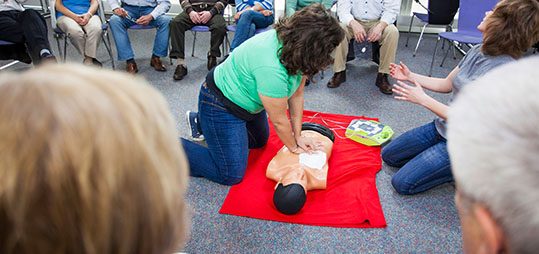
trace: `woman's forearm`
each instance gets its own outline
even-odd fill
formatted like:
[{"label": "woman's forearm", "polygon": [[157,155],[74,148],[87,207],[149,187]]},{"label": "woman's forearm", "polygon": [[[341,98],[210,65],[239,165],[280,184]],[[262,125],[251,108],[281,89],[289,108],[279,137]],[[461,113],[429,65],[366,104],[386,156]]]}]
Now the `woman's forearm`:
[{"label": "woman's forearm", "polygon": [[450,82],[446,79],[430,77],[415,73],[411,72],[410,75],[410,79],[414,80],[420,83],[423,87],[427,89],[435,92],[446,93],[451,92],[451,82]]},{"label": "woman's forearm", "polygon": [[440,102],[429,96],[420,104],[434,113],[439,117],[445,120],[447,120],[447,114],[449,107],[446,105]]},{"label": "woman's forearm", "polygon": [[292,128],[290,122],[285,116],[286,120],[282,120],[274,121],[272,118],[272,122],[276,133],[285,146],[290,150],[293,151],[298,147],[296,141],[294,137]]},{"label": "woman's forearm", "polygon": [[289,110],[290,116],[290,120],[292,125],[294,136],[296,139],[300,137],[301,133],[302,123],[304,104],[304,85],[306,78],[302,77],[301,83],[297,91],[292,95],[288,101]]},{"label": "woman's forearm", "polygon": [[89,9],[88,12],[89,14],[94,15],[97,11],[100,3],[96,0],[91,0],[91,4]]}]

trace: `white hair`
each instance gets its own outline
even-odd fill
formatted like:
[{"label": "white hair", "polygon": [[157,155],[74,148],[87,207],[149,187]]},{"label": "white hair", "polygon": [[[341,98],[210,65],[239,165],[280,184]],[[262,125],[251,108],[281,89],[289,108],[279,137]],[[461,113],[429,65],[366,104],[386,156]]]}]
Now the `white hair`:
[{"label": "white hair", "polygon": [[516,253],[536,253],[539,249],[539,82],[539,57],[531,57],[496,69],[469,85],[464,89],[450,109],[448,120],[448,148],[451,160],[453,173],[460,192],[487,207],[502,228],[507,239],[510,251]]}]

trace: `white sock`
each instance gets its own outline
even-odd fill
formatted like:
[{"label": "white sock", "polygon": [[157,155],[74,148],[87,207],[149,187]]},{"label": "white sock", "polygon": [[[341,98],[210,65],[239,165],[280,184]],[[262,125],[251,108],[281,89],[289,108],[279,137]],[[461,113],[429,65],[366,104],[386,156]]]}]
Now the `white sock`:
[{"label": "white sock", "polygon": [[185,63],[185,59],[179,58],[177,60],[177,65],[185,65],[183,66],[187,65]]}]

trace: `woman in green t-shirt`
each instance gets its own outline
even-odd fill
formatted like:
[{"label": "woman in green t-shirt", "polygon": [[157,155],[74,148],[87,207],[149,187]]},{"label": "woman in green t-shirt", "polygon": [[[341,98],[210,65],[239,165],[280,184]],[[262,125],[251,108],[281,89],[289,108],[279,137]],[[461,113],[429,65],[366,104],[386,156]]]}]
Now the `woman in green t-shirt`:
[{"label": "woman in green t-shirt", "polygon": [[[190,164],[191,176],[200,176],[222,184],[231,185],[239,183],[243,178],[247,164],[248,153],[250,148],[259,148],[265,145],[268,139],[269,131],[267,116],[271,119],[275,131],[285,146],[294,153],[308,152],[317,149],[311,139],[301,137],[302,115],[304,98],[303,93],[305,80],[311,77],[331,64],[334,60],[330,55],[344,37],[344,32],[335,18],[319,3],[302,9],[292,16],[280,20],[273,30],[259,34],[246,41],[233,51],[227,59],[208,74],[199,94],[198,113],[186,112],[193,139],[202,139],[202,132],[207,144],[207,148],[182,138],[182,142]],[[289,111],[290,119],[286,116]]]}]

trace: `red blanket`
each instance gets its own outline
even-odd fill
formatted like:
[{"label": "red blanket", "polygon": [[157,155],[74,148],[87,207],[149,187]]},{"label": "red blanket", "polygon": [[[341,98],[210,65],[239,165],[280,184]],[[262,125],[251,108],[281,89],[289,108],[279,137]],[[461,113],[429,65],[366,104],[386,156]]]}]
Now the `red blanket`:
[{"label": "red blanket", "polygon": [[272,201],[275,182],[265,177],[265,172],[269,162],[283,145],[270,124],[270,137],[267,145],[263,148],[250,151],[248,165],[244,179],[240,184],[232,186],[219,213],[283,222],[322,226],[355,228],[370,227],[385,227],[386,224],[377,192],[375,181],[376,173],[381,169],[380,147],[370,147],[362,145],[345,137],[345,129],[352,119],[374,119],[364,117],[330,114],[304,111],[304,122],[313,122],[325,125],[333,129],[336,134],[332,155],[329,161],[329,165],[327,189],[308,191],[307,200],[303,208],[297,215],[285,215],[278,212],[275,208]]}]

